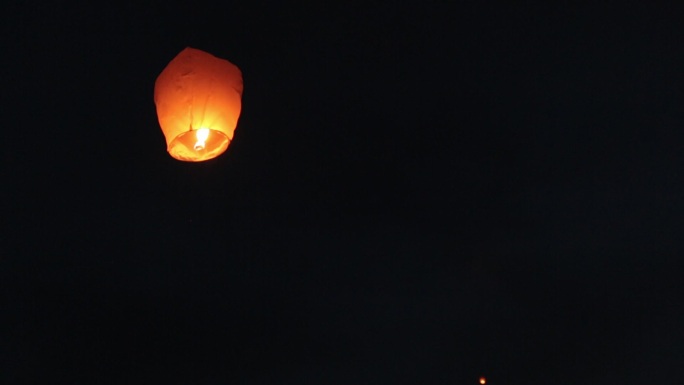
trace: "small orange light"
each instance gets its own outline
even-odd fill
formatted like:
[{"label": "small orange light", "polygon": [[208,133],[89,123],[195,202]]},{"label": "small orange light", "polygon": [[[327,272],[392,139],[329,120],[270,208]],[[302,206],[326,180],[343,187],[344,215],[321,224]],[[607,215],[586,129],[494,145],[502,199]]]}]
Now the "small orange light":
[{"label": "small orange light", "polygon": [[217,157],[227,149],[233,138],[241,110],[243,86],[242,74],[238,67],[228,61],[194,48],[187,48],[182,51],[164,68],[155,81],[154,96],[158,120],[167,143],[167,152],[174,158],[182,161],[197,162],[204,161]]},{"label": "small orange light", "polygon": [[480,377],[479,382],[482,385],[486,384],[486,378],[484,377]]}]

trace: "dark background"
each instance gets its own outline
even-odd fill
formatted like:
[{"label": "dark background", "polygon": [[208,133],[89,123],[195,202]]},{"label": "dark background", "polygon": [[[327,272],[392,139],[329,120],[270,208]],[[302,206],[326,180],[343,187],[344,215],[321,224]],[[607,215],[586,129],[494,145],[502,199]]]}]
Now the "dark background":
[{"label": "dark background", "polygon": [[[607,7],[513,6],[487,2],[407,5],[366,3],[206,5],[160,1],[155,4],[4,5],[2,11],[2,230],[0,237],[0,383],[13,384],[475,384],[481,374],[494,384],[680,384],[684,373],[683,230],[684,27],[682,7],[638,3]],[[153,103],[154,80],[167,63],[188,45],[238,64],[244,75],[243,110],[233,143],[220,158],[194,165],[168,157]]]}]

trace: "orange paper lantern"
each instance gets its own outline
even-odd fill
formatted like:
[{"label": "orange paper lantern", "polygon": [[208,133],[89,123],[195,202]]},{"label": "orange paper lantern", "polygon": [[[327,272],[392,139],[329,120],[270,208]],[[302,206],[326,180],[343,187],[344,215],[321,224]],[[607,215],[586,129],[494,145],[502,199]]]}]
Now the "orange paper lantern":
[{"label": "orange paper lantern", "polygon": [[168,152],[174,159],[197,162],[215,158],[226,150],[232,140],[240,113],[243,84],[241,72],[238,67],[226,60],[218,58],[206,52],[192,48],[186,48],[169,63],[156,80],[154,97],[159,123],[166,139]]}]

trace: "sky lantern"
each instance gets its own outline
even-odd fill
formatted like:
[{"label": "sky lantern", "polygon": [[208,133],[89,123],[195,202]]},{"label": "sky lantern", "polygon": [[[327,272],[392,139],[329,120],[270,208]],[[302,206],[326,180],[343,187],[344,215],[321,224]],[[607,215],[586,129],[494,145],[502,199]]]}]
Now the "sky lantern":
[{"label": "sky lantern", "polygon": [[166,139],[168,152],[173,158],[183,161],[199,162],[215,158],[226,150],[232,140],[240,113],[243,84],[241,72],[238,67],[224,59],[218,58],[206,52],[188,47],[179,53],[166,67],[158,77],[155,83],[154,97],[159,123]]},{"label": "sky lantern", "polygon": [[484,385],[486,384],[486,378],[484,377],[480,377],[479,380],[479,384]]}]

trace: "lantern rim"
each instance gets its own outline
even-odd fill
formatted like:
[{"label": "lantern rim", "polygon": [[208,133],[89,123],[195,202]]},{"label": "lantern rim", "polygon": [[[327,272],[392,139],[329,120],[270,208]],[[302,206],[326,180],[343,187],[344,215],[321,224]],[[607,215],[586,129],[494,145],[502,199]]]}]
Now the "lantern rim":
[{"label": "lantern rim", "polygon": [[227,150],[232,138],[230,138],[222,131],[206,128],[209,132],[202,146],[197,146],[198,140],[196,136],[199,130],[189,130],[182,133],[173,138],[168,144],[167,149],[168,153],[174,158],[181,161],[194,162],[199,162],[212,159],[220,155]]}]

